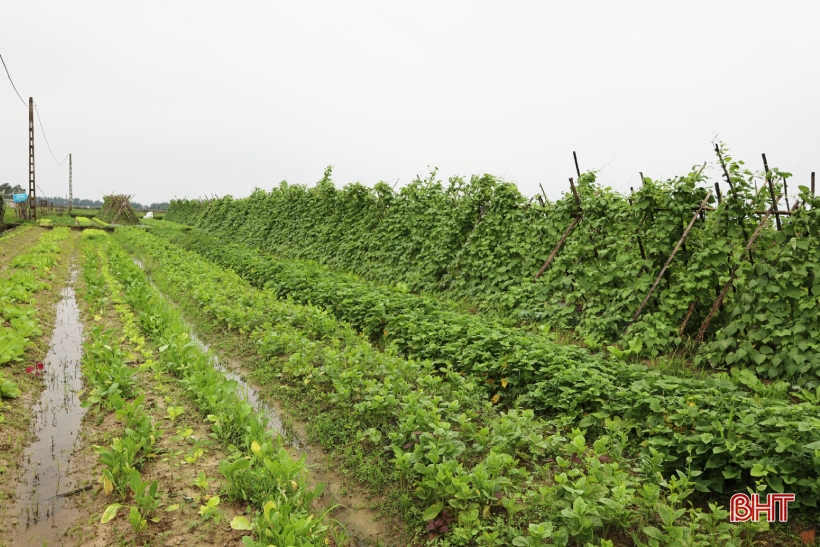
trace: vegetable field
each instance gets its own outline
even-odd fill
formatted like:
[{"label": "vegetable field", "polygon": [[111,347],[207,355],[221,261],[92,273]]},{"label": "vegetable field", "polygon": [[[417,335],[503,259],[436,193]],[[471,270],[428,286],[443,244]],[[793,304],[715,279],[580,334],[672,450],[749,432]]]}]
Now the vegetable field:
[{"label": "vegetable field", "polygon": [[[0,484],[17,502],[14,514],[0,519],[2,541],[50,541],[62,544],[309,546],[381,545],[614,547],[800,545],[809,543],[820,517],[820,397],[816,268],[820,225],[813,188],[791,183],[789,174],[774,168],[754,173],[719,146],[715,153],[724,178],[715,186],[698,166],[685,176],[663,181],[649,179],[626,197],[597,183],[595,173],[576,174],[566,195],[556,202],[522,196],[514,185],[490,176],[441,183],[432,175],[394,192],[388,185],[334,187],[329,168],[316,187],[282,185],[246,198],[174,201],[165,219],[101,231],[97,219],[76,218],[85,230],[23,226],[17,238],[40,238],[28,254],[0,238],[0,248],[16,256],[0,271],[8,352],[0,380],[8,431],[23,438],[25,410],[32,406],[55,361],[37,362],[45,347],[59,352],[60,306],[52,325],[48,302],[31,302],[62,287],[62,302],[78,297],[73,320],[82,338],[77,409],[63,400],[67,414],[77,413],[80,445],[57,468],[55,491],[47,495],[16,485],[14,474],[0,474]],[[788,522],[729,522],[732,493],[795,493]],[[60,486],[64,464],[72,487]],[[54,329],[52,342],[35,341]],[[22,401],[15,412],[5,403]]]},{"label": "vegetable field", "polygon": [[[353,272],[368,280],[407,287],[411,291],[443,296],[481,308],[516,324],[538,324],[572,335],[591,348],[617,345],[616,351],[649,358],[676,353],[694,357],[697,366],[724,368],[741,364],[765,378],[786,378],[801,385],[816,379],[820,360],[815,340],[820,329],[814,271],[818,264],[817,219],[810,187],[791,185],[791,198],[785,193],[789,174],[775,169],[753,173],[723,149],[719,157],[726,170],[719,196],[698,167],[686,176],[658,182],[644,176],[642,186],[626,197],[596,183],[594,172],[581,175],[574,190],[555,202],[527,199],[512,185],[488,175],[442,183],[432,174],[395,192],[384,184],[369,188],[354,184],[337,191],[329,175],[310,189],[283,183],[269,192],[259,190],[246,199],[176,200],[167,219],[200,227],[224,240],[239,242],[281,257],[311,260],[337,270]],[[715,310],[715,303],[731,277],[731,289]],[[681,242],[666,270],[662,269]],[[560,249],[556,246],[571,227]]]}]

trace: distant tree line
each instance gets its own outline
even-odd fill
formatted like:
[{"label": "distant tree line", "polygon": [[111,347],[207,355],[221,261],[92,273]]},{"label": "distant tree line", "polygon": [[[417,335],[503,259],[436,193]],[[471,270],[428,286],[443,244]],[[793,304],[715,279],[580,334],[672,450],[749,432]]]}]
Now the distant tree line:
[{"label": "distant tree line", "polygon": [[8,196],[14,194],[27,193],[20,185],[16,185],[13,187],[8,183],[2,183],[0,186],[0,190],[4,196]]},{"label": "distant tree line", "polygon": [[[8,183],[2,183],[0,186],[0,192],[5,197],[10,198],[12,194],[17,194],[28,193],[25,189],[19,185],[12,186]],[[134,209],[167,210],[169,206],[169,202],[156,202],[146,205],[132,201],[131,204]],[[94,200],[77,198],[73,198],[73,206],[78,207],[100,208],[103,203],[101,200]],[[38,199],[44,199],[50,201],[56,206],[64,206],[68,204],[68,200],[64,197],[45,197],[38,196]]]}]

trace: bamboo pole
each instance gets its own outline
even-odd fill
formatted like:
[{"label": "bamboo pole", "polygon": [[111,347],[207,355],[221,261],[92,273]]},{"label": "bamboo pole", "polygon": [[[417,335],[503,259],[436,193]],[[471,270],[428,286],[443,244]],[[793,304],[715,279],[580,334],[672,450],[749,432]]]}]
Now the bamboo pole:
[{"label": "bamboo pole", "polygon": [[571,190],[574,196],[575,201],[579,211],[583,210],[582,209],[581,205],[581,201],[575,185],[572,177],[570,177],[569,180],[571,188]]},{"label": "bamboo pole", "polygon": [[[708,314],[701,327],[696,338],[696,342],[702,342],[705,333],[710,323],[737,276],[736,269],[735,269],[719,294],[709,314]],[[753,245],[760,233],[765,223],[773,212],[773,210],[769,210],[761,220],[752,236],[746,246],[746,254],[750,255]]]},{"label": "bamboo pole", "polygon": [[534,275],[533,281],[537,280],[547,269],[550,264],[575,226],[581,221],[583,217],[582,215],[577,215],[567,228],[547,259],[538,272]]},{"label": "bamboo pole", "polygon": [[[637,235],[638,243],[642,259],[642,260],[646,261],[646,256],[644,247],[640,235]],[[631,207],[633,204],[632,194],[634,194],[634,188],[630,187],[631,195],[630,193],[629,203]],[[639,224],[638,231],[641,229]],[[641,223],[642,224],[643,220]]]},{"label": "bamboo pole", "polygon": [[[765,153],[763,153],[762,156],[768,185],[772,204],[772,210],[776,210],[777,206],[777,200],[775,194],[774,187],[767,161]],[[782,226],[779,214],[777,211],[775,211],[776,224],[778,232],[782,230]]]},{"label": "bamboo pole", "polygon": [[791,208],[789,204],[788,193],[787,181],[785,177],[782,177],[784,188],[784,197],[786,205],[786,210],[791,210]]},{"label": "bamboo pole", "polygon": [[649,291],[638,309],[634,315],[632,320],[626,330],[636,321],[651,297],[678,251],[681,247],[698,217],[700,212],[712,195],[710,190],[703,200],[699,209],[693,216],[690,222],[680,238]]},{"label": "bamboo pole", "polygon": [[679,337],[682,337],[689,320],[694,310],[697,300],[693,300],[690,306],[682,324],[679,330]]}]

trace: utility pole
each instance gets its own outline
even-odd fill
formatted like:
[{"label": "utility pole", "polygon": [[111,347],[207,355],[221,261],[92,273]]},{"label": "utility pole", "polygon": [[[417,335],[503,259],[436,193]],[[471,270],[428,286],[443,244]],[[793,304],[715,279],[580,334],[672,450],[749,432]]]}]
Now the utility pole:
[{"label": "utility pole", "polygon": [[36,220],[36,195],[35,172],[34,145],[34,113],[33,98],[30,97],[29,102],[29,201],[30,217],[32,220]]},{"label": "utility pole", "polygon": [[72,181],[72,173],[73,169],[72,164],[72,156],[73,155],[69,154],[69,197],[68,210],[70,214],[72,207],[73,196]]}]

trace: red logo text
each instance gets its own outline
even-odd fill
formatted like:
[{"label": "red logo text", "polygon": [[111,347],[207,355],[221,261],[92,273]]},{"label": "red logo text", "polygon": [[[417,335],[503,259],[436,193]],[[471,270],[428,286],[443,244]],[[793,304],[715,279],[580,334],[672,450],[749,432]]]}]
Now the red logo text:
[{"label": "red logo text", "polygon": [[784,522],[788,521],[788,506],[789,502],[795,501],[795,495],[791,493],[774,493],[767,494],[765,503],[761,502],[759,494],[754,494],[750,496],[741,493],[737,493],[732,496],[730,500],[730,522],[744,522],[748,521],[759,522],[761,514],[765,514],[765,520],[771,522],[777,521]]}]

